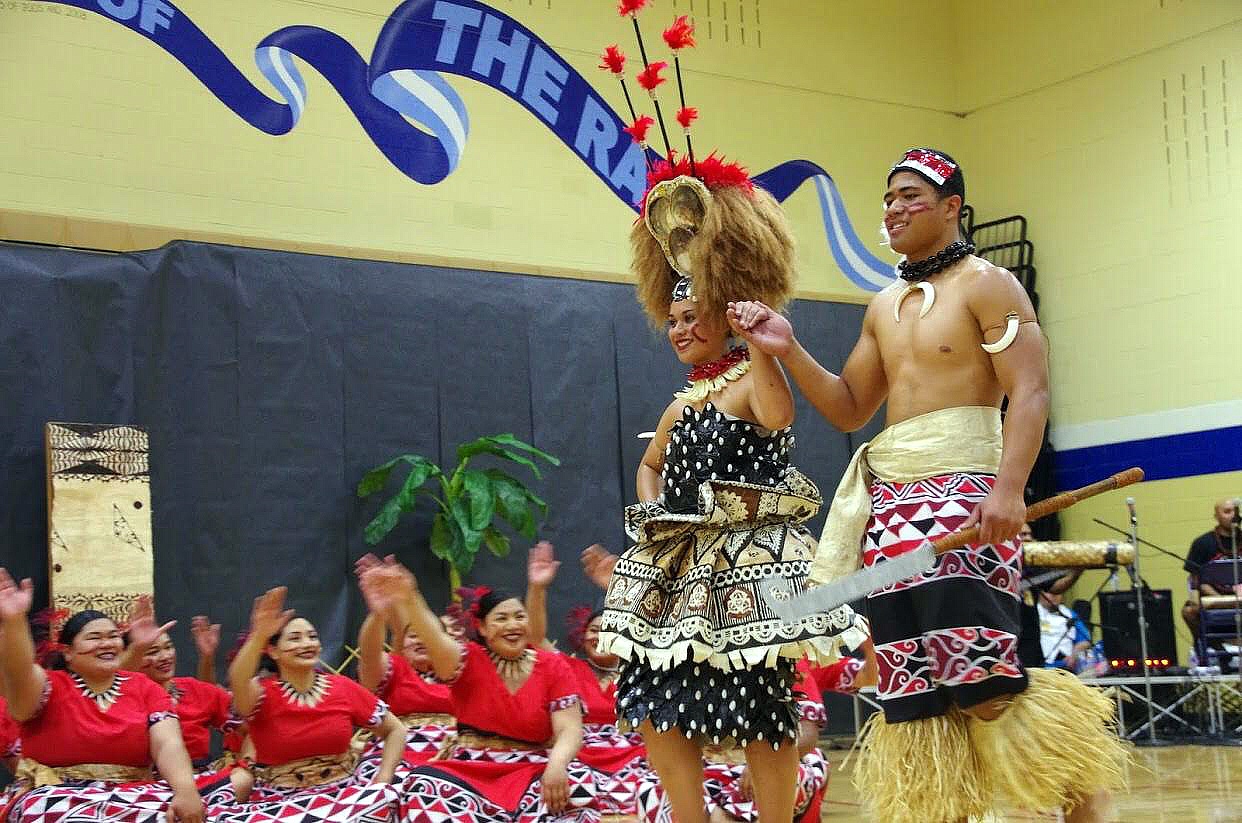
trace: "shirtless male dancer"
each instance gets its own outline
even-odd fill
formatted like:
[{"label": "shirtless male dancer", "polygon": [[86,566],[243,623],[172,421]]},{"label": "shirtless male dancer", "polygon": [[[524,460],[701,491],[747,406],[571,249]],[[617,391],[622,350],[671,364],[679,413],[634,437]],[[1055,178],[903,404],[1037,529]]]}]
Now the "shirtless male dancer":
[{"label": "shirtless male dancer", "polygon": [[[981,816],[1002,803],[1033,809],[1063,808],[1073,822],[1101,820],[1109,789],[1120,785],[1125,753],[1106,726],[1112,717],[1111,701],[1063,672],[1024,671],[1017,657],[1021,545],[1016,536],[1025,519],[1024,488],[1041,443],[1048,410],[1046,346],[1027,293],[1011,273],[976,256],[959,228],[966,187],[961,167],[943,151],[912,148],[888,171],[884,225],[892,249],[906,256],[899,266],[900,279],[877,295],[867,309],[859,339],[839,376],[825,369],[798,343],[788,319],[759,302],[731,303],[729,322],[749,345],[778,358],[816,409],[839,430],[857,431],[886,403],[886,428],[855,455],[837,491],[811,574],[812,584],[824,583],[911,550],[926,540],[978,524],[981,542],[941,556],[932,571],[872,593],[867,602],[880,671],[877,692],[884,710],[867,723],[856,779],[879,821],[956,821]],[[1000,405],[1006,396],[1009,404],[1002,424]]]}]

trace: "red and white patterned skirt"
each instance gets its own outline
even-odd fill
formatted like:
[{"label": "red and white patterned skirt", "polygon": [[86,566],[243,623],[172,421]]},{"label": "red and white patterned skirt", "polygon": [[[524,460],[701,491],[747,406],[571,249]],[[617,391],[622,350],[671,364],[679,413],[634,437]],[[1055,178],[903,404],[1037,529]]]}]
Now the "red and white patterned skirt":
[{"label": "red and white patterned skirt", "polygon": [[[941,555],[931,571],[870,594],[868,608],[879,668],[878,695],[889,723],[942,715],[952,703],[965,709],[1001,695],[1021,693],[1028,682],[1017,656],[1017,638],[1020,627],[1018,589],[1021,572],[1021,549],[1018,540],[995,544],[977,544]],[[909,483],[876,482],[871,486],[872,512],[864,543],[863,562],[868,567],[908,552],[923,542],[957,530],[992,489],[994,476],[986,474],[954,473]]]}]

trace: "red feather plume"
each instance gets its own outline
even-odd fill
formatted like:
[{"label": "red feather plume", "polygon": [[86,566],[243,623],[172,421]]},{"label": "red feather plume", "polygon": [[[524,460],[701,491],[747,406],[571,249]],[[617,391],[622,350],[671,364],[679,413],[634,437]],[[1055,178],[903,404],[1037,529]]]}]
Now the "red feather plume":
[{"label": "red feather plume", "polygon": [[647,4],[648,0],[619,0],[618,9],[620,15],[623,16],[636,14],[644,8]]},{"label": "red feather plume", "polygon": [[655,120],[651,116],[645,115],[641,115],[629,126],[624,128],[623,131],[630,135],[636,143],[645,144],[648,131],[655,124]]},{"label": "red feather plume", "polygon": [[641,201],[645,210],[646,195],[657,183],[681,176],[692,176],[702,181],[711,190],[728,187],[738,187],[748,192],[753,191],[754,184],[745,168],[738,163],[726,162],[713,152],[705,158],[696,158],[693,175],[688,157],[674,157],[672,162],[663,159],[657,160],[647,176],[648,186]]},{"label": "red feather plume", "polygon": [[615,74],[619,75],[623,73],[626,57],[616,44],[607,46],[601,57],[602,62],[598,68],[606,69]]},{"label": "red feather plume", "polygon": [[681,15],[674,21],[672,25],[663,31],[663,38],[669,47],[675,51],[687,47],[692,47],[696,45],[694,37],[694,27],[686,15]]},{"label": "red feather plume", "polygon": [[643,71],[639,72],[636,79],[639,85],[650,93],[654,93],[655,89],[668,79],[663,77],[659,74],[668,67],[668,63],[663,61],[657,61],[649,64]]},{"label": "red feather plume", "polygon": [[691,107],[685,107],[676,112],[676,121],[685,129],[690,129],[692,123],[698,118],[699,114],[697,108]]}]

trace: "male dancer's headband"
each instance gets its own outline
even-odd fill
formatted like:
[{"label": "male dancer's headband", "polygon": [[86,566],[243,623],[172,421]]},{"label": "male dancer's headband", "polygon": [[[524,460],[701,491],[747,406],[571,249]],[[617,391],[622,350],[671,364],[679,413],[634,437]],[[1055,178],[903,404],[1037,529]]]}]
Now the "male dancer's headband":
[{"label": "male dancer's headband", "polygon": [[911,148],[892,168],[888,176],[889,181],[898,171],[908,170],[918,174],[930,183],[948,194],[957,194],[965,200],[965,191],[964,176],[958,164],[946,155],[929,148]]}]

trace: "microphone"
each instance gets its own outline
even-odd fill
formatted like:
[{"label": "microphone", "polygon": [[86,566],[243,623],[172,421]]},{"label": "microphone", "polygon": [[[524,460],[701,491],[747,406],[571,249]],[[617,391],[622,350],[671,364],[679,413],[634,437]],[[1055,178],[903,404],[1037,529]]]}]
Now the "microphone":
[{"label": "microphone", "polygon": [[1128,509],[1131,522],[1134,523],[1137,521],[1136,506],[1136,500],[1132,497],[1126,497],[1125,502]]}]

